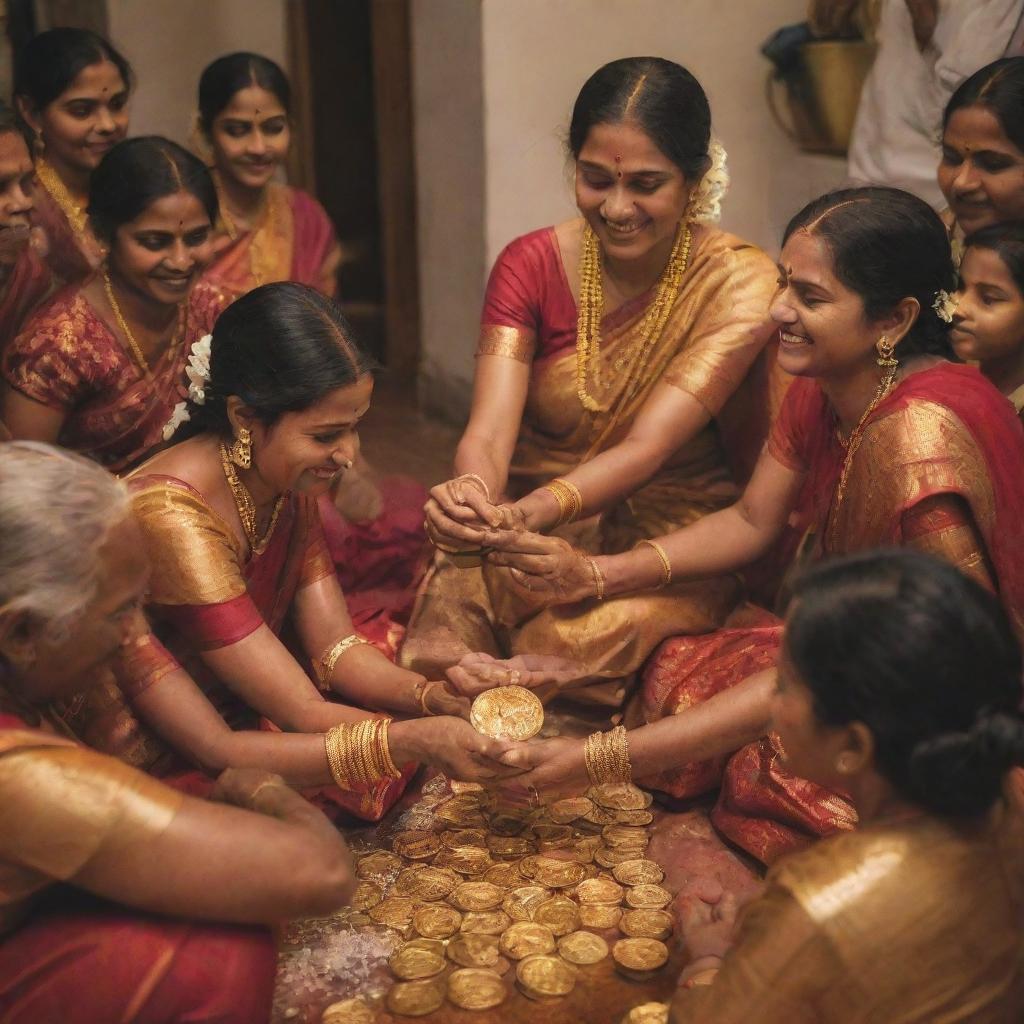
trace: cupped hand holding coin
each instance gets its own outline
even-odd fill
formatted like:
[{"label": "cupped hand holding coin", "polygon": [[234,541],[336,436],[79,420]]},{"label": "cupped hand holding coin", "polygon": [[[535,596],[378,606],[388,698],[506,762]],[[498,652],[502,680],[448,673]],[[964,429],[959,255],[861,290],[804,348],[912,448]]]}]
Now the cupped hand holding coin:
[{"label": "cupped hand holding coin", "polygon": [[515,748],[511,742],[482,735],[463,719],[451,716],[415,719],[392,723],[389,732],[393,758],[397,764],[418,761],[435,767],[451,779],[467,782],[485,782],[517,774],[522,769],[502,763],[501,757]]},{"label": "cupped hand holding coin", "polygon": [[501,786],[509,799],[515,800],[518,794],[537,792],[547,801],[562,795],[577,795],[589,786],[584,752],[585,740],[566,737],[557,737],[518,745],[501,757],[504,764],[517,768],[522,773]]},{"label": "cupped hand holding coin", "polygon": [[459,693],[472,698],[492,688],[504,686],[518,686],[537,691],[543,699],[569,684],[587,677],[588,673],[585,667],[571,660],[555,656],[531,654],[520,655],[507,659],[497,659],[485,653],[472,653],[463,657],[458,664],[447,670],[448,680]]}]

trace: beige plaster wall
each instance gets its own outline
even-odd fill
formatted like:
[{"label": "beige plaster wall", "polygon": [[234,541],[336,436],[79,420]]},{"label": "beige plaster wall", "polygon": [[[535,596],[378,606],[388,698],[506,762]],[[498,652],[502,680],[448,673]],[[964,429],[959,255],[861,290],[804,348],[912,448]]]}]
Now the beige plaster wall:
[{"label": "beige plaster wall", "polygon": [[138,86],[132,100],[131,134],[161,134],[183,143],[187,140],[195,107],[198,78],[203,68],[217,56],[242,49],[262,53],[286,67],[285,0],[108,0],[110,37],[137,69]]}]

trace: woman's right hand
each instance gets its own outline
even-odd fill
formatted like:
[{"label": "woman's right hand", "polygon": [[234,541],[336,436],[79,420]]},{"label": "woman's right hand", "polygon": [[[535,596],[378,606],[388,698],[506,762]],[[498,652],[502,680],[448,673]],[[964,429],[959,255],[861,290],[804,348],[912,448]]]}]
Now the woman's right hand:
[{"label": "woman's right hand", "polygon": [[512,766],[522,772],[513,779],[502,785],[501,789],[508,789],[511,795],[524,792],[539,793],[546,797],[558,796],[564,793],[580,793],[590,785],[585,758],[585,739],[576,739],[565,737],[556,737],[551,739],[531,741],[517,746],[506,753],[501,760],[506,765]]},{"label": "woman's right hand", "polygon": [[483,530],[502,525],[503,517],[499,510],[492,505],[481,484],[475,477],[464,475],[432,487],[425,509],[425,525],[430,541],[442,550],[477,551],[483,547]]},{"label": "woman's right hand", "polygon": [[[411,752],[415,755],[415,759],[438,769],[451,779],[468,782],[484,782],[499,778],[506,778],[520,773],[520,768],[502,763],[502,758],[516,746],[509,741],[492,739],[479,733],[467,722],[460,718],[443,716],[406,721],[400,724],[409,733]],[[395,723],[390,727],[393,732],[400,723]]]},{"label": "woman's right hand", "polygon": [[497,529],[485,531],[484,544],[492,549],[487,558],[491,565],[509,568],[512,581],[528,593],[532,602],[541,606],[573,603],[594,596],[597,591],[591,559],[585,552],[575,548],[562,538],[523,531]]}]

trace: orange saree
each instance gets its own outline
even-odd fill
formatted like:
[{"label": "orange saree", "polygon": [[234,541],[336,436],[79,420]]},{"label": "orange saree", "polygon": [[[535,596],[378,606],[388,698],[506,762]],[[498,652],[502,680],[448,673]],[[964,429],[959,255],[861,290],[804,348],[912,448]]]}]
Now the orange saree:
[{"label": "orange saree", "polygon": [[[295,493],[287,495],[266,549],[246,559],[235,535],[199,492],[176,478],[146,474],[143,467],[131,479],[134,512],[143,532],[152,568],[148,614],[160,643],[141,641],[127,651],[118,676],[129,702],[181,664],[231,728],[274,728],[229,689],[205,666],[200,653],[236,644],[265,623],[278,636],[286,632],[290,610],[298,590],[335,573],[322,532],[316,501]],[[329,786],[316,791],[317,801],[368,820],[379,820],[401,795],[413,771],[408,769],[401,778],[345,791]],[[394,657],[395,627],[383,621],[361,631],[383,652]]]},{"label": "orange saree", "polygon": [[[513,498],[579,465],[622,440],[657,383],[666,382],[692,396],[708,410],[712,421],[685,445],[646,484],[607,511],[587,536],[575,528],[574,542],[603,553],[624,551],[640,540],[676,529],[729,504],[737,495],[727,442],[737,438],[730,406],[737,395],[746,410],[769,404],[766,386],[752,403],[746,384],[769,339],[768,307],[778,273],[765,253],[718,229],[702,228],[664,330],[637,372],[629,372],[646,343],[640,332],[656,288],[608,314],[602,320],[601,412],[584,409],[576,393],[576,304],[565,271],[555,229],[546,227],[513,241],[498,258],[485,297],[478,354],[521,360],[531,365],[528,396],[510,470],[509,489]],[[534,612],[521,603],[504,570],[459,568],[440,553],[418,598],[402,657],[403,663],[429,674],[478,649],[503,657],[520,653],[551,653],[573,658],[607,681],[573,693],[581,698],[619,707],[625,696],[627,681],[661,639],[678,632],[703,633],[720,626],[740,595],[738,580],[730,576],[678,584],[662,590]],[[751,415],[744,441],[760,449],[768,415]]]},{"label": "orange saree", "polygon": [[[769,441],[769,451],[779,462],[806,476],[794,516],[792,537],[806,536],[804,547],[815,558],[895,545],[912,545],[950,561],[996,590],[1020,635],[1024,635],[1024,540],[1016,526],[1024,510],[1024,433],[1011,405],[972,367],[943,363],[906,377],[872,414],[853,462],[842,502],[837,504],[836,489],[846,452],[838,441],[832,409],[816,381],[803,379],[792,384]],[[717,761],[683,765],[646,781],[676,798],[687,799],[721,786],[712,821],[724,835],[767,864],[823,835],[855,826],[856,814],[843,797],[787,773],[779,746],[767,737]],[[665,642],[645,668],[640,705],[645,722],[684,711],[774,663],[783,633],[780,619],[749,607],[738,612],[730,626],[707,637],[677,637]]]}]

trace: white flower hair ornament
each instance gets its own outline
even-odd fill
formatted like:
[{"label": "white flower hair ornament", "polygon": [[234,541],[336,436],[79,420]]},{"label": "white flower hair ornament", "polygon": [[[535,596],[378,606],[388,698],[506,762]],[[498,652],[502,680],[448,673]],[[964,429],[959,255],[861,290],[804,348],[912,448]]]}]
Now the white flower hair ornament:
[{"label": "white flower hair ornament", "polygon": [[691,196],[689,212],[689,220],[694,223],[705,224],[718,223],[721,217],[721,201],[729,190],[730,178],[727,166],[727,152],[718,138],[712,137],[709,147],[710,166],[695,188]]},{"label": "white flower hair ornament", "polygon": [[953,323],[953,317],[957,309],[957,301],[951,294],[944,289],[940,289],[936,294],[932,307],[938,317],[947,324]]},{"label": "white flower hair ornament", "polygon": [[206,398],[206,388],[210,380],[210,359],[212,335],[207,333],[192,345],[185,373],[188,380],[188,402],[182,401],[176,404],[168,421],[163,428],[162,436],[165,441],[169,441],[182,423],[190,421],[189,402],[198,405],[204,405]]}]

